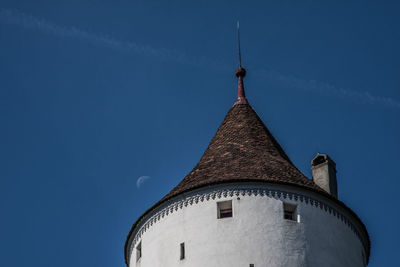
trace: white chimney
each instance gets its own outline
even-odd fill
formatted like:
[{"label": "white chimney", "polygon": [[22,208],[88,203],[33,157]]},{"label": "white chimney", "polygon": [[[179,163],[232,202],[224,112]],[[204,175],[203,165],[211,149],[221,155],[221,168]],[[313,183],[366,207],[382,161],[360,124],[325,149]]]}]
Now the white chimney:
[{"label": "white chimney", "polygon": [[336,165],[334,161],[327,155],[318,153],[311,161],[312,167],[312,171],[313,181],[320,187],[328,193],[337,198],[337,188],[336,169]]}]

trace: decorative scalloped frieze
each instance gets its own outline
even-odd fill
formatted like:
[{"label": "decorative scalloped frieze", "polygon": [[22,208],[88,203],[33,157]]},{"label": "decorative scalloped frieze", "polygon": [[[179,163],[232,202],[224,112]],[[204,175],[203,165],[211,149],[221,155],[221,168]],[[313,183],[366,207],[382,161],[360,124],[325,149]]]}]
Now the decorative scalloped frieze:
[{"label": "decorative scalloped frieze", "polygon": [[178,199],[158,211],[154,211],[148,219],[142,221],[133,233],[134,238],[130,244],[128,257],[130,258],[133,248],[142,236],[151,226],[170,214],[189,205],[194,205],[204,201],[215,200],[216,198],[220,199],[221,197],[244,196],[267,197],[282,200],[289,199],[292,201],[303,202],[307,205],[315,206],[323,211],[327,212],[340,220],[351,229],[361,241],[365,248],[367,248],[367,244],[366,244],[357,228],[353,224],[345,215],[330,205],[322,201],[303,194],[275,189],[243,188],[245,189],[218,189],[210,192],[206,192],[191,196],[182,199]]}]

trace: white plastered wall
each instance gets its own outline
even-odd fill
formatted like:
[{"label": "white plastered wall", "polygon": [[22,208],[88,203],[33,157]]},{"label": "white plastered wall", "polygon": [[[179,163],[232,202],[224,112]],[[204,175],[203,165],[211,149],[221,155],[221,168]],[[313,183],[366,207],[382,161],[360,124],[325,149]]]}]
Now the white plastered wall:
[{"label": "white plastered wall", "polygon": [[[288,267],[304,266],[311,267],[364,267],[362,255],[363,247],[360,240],[352,230],[344,222],[325,210],[300,200],[288,199],[266,195],[240,195],[235,195],[206,200],[191,204],[184,205],[165,216],[150,226],[146,230],[136,241],[134,248],[140,241],[142,248],[142,256],[137,262],[135,248],[131,250],[130,267],[168,267],[172,266],[209,267],[227,267],[238,266],[248,267],[250,263],[257,267]],[[233,200],[233,218],[217,219],[217,201]],[[284,220],[283,215],[283,201],[296,204],[300,222]],[[180,261],[180,245],[183,241],[185,245],[185,259]],[[196,192],[197,196],[205,192]]]}]

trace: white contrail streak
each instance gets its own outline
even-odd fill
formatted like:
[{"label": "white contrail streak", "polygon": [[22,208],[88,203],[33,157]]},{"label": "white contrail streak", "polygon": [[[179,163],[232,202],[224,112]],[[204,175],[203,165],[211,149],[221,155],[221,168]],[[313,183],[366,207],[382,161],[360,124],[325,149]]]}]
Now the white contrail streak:
[{"label": "white contrail streak", "polygon": [[137,43],[121,41],[109,36],[101,34],[94,34],[84,30],[73,27],[67,27],[58,25],[43,19],[26,14],[16,10],[4,9],[0,9],[0,22],[7,24],[16,25],[23,28],[36,31],[55,36],[62,37],[72,38],[107,47],[113,49],[141,55],[149,56],[157,58],[161,60],[170,60],[181,63],[196,66],[203,67],[207,66],[216,69],[228,69],[228,67],[222,63],[205,58],[192,58],[179,51],[162,48],[156,48],[146,45],[142,45]]},{"label": "white contrail streak", "polygon": [[[112,49],[119,50],[134,54],[149,56],[162,60],[173,61],[187,65],[211,68],[218,71],[227,71],[231,69],[227,64],[204,57],[200,58],[191,57],[182,52],[163,48],[157,48],[132,42],[121,41],[109,36],[100,34],[94,34],[78,28],[61,26],[37,17],[31,16],[16,10],[4,9],[0,9],[0,22],[5,24],[16,25],[23,28],[40,32],[54,36],[72,38],[107,47]],[[323,95],[329,95],[342,98],[346,98],[356,102],[378,105],[394,108],[400,108],[400,101],[389,97],[375,96],[368,92],[359,92],[337,87],[330,84],[313,80],[306,80],[288,75],[284,75],[275,71],[255,70],[254,74],[258,76],[287,86],[305,91],[309,91],[316,92]]]},{"label": "white contrail streak", "polygon": [[309,91],[319,93],[319,94],[332,96],[349,99],[356,102],[365,103],[375,105],[379,105],[388,107],[393,108],[400,108],[400,101],[397,100],[390,97],[375,96],[370,93],[365,91],[361,92],[354,91],[342,88],[326,83],[314,80],[306,80],[298,78],[293,76],[283,75],[274,71],[261,70],[256,72],[257,74],[269,80],[275,81],[282,85],[286,85],[287,86],[305,91]]}]

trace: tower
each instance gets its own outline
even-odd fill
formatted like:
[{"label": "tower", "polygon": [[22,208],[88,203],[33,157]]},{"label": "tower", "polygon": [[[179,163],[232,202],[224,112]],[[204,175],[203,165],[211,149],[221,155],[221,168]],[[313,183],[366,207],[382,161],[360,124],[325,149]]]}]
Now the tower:
[{"label": "tower", "polygon": [[367,265],[370,251],[370,240],[365,226],[355,213],[337,198],[336,177],[336,168],[334,163],[327,155],[319,154],[312,160],[313,180],[306,178],[294,165],[246,99],[243,81],[247,71],[240,65],[235,73],[238,79],[238,96],[197,165],[184,179],[163,198],[147,210],[133,225],[127,237],[125,245],[125,261],[128,267],[173,267],[177,266],[198,267],[305,267],[363,267]]}]

